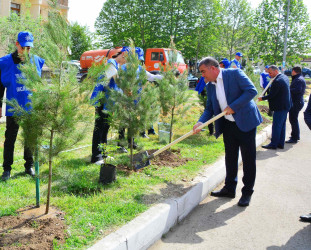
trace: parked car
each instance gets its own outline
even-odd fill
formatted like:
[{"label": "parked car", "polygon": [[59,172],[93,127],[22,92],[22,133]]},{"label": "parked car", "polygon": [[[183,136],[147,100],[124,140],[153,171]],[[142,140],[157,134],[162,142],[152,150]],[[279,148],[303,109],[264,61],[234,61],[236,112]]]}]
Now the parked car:
[{"label": "parked car", "polygon": [[199,79],[197,78],[199,77],[195,77],[193,74],[189,73],[188,76],[189,88],[195,88],[197,84]]},{"label": "parked car", "polygon": [[[302,68],[302,74],[304,77],[308,77],[311,78],[311,69],[307,68]],[[291,76],[292,68],[289,68],[285,70],[284,73],[285,75],[290,76]]]}]

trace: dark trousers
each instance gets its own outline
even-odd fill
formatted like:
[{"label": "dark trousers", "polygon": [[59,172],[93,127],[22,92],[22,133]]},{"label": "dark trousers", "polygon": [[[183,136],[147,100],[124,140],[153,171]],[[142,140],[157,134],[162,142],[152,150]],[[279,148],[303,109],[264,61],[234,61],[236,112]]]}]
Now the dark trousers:
[{"label": "dark trousers", "polygon": [[282,111],[274,111],[273,116],[272,131],[271,146],[277,147],[278,146],[284,146],[285,142],[286,124],[287,115],[288,111],[284,110],[280,110]]},{"label": "dark trousers", "polygon": [[[11,165],[13,164],[14,158],[14,148],[19,128],[19,126],[14,117],[8,116],[6,118],[6,128],[5,135],[4,148],[3,159],[4,157],[3,167],[4,171],[11,171]],[[33,155],[31,150],[25,144],[24,149],[24,157],[25,163],[24,165],[26,169],[32,168],[33,164]]]},{"label": "dark trousers", "polygon": [[[121,145],[119,146],[123,145],[123,142],[121,142],[125,140],[125,128],[120,128],[118,132],[119,134],[119,144],[117,145]],[[127,137],[127,139],[129,146],[131,142],[131,138],[128,136],[130,136],[130,132],[128,129],[127,134],[128,132]],[[134,142],[134,136],[133,138],[133,144]]]},{"label": "dark trousers", "polygon": [[95,123],[93,132],[92,145],[92,161],[97,161],[98,159],[96,158],[101,157],[101,153],[102,153],[98,146],[98,145],[103,143],[107,143],[107,139],[108,133],[110,127],[109,120],[109,114],[102,112],[103,110],[103,106],[95,108]]},{"label": "dark trousers", "polygon": [[289,119],[291,126],[292,129],[291,134],[291,139],[296,140],[300,140],[300,130],[299,126],[298,117],[299,113],[303,107],[303,103],[301,104],[295,104],[295,102],[289,112]]},{"label": "dark trousers", "polygon": [[255,182],[256,172],[256,127],[250,131],[246,132],[241,131],[237,126],[235,122],[228,121],[227,119],[224,119],[224,127],[223,136],[225,147],[225,155],[226,173],[225,186],[231,193],[236,191],[238,167],[239,148],[241,152],[243,164],[243,172],[244,174],[242,179],[244,186],[242,189],[242,194],[248,195],[252,195]]}]

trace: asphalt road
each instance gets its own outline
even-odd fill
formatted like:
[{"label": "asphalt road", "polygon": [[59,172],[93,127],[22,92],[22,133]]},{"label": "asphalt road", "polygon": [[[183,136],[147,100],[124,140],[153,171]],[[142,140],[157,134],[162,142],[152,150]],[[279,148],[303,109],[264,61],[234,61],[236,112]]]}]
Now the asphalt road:
[{"label": "asphalt road", "polygon": [[[300,117],[301,139],[297,144],[286,144],[284,150],[266,150],[261,148],[257,148],[257,178],[250,207],[242,208],[236,205],[241,195],[242,171],[239,169],[239,181],[237,191],[237,195],[235,199],[208,197],[196,207],[190,215],[153,245],[149,250],[177,250],[192,249],[205,250],[215,249],[219,250],[228,249],[266,249],[271,250],[282,249],[311,249],[311,224],[299,221],[299,215],[311,213],[311,132],[304,122],[301,111]],[[287,135],[291,131],[290,124],[287,124]]]}]

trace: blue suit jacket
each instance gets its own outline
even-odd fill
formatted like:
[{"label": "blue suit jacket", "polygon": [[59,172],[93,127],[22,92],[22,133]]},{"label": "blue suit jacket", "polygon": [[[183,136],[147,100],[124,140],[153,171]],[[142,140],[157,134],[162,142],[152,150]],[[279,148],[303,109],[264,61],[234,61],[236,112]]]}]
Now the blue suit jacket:
[{"label": "blue suit jacket", "polygon": [[[239,69],[223,69],[222,72],[224,87],[227,102],[230,108],[236,112],[233,114],[236,124],[241,131],[246,132],[250,131],[256,127],[262,122],[262,118],[260,113],[253,99],[257,94],[257,90],[253,84],[243,71]],[[210,119],[214,116],[218,115],[221,111],[216,95],[216,90],[215,85],[209,82],[207,86],[207,104],[204,112],[200,118],[199,121],[204,123]],[[215,122],[216,138],[223,133],[223,122],[225,118],[224,117],[219,119]]]}]

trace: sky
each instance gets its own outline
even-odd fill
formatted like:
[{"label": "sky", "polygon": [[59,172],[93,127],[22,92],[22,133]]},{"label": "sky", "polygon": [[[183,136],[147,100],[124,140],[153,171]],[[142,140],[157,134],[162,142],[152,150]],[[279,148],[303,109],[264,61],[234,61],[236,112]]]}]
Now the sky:
[{"label": "sky", "polygon": [[[74,22],[77,21],[80,25],[84,26],[88,26],[90,29],[90,31],[94,32],[95,30],[94,25],[95,21],[98,16],[103,5],[106,0],[69,0],[69,7],[68,18],[70,22]],[[248,0],[251,4],[252,8],[256,8],[260,4],[262,0]],[[309,0],[303,0],[308,10],[310,16],[311,18],[311,1]]]},{"label": "sky", "polygon": [[94,24],[97,17],[98,17],[103,5],[105,1],[106,0],[69,0],[69,4],[68,19],[71,22],[77,22],[81,25],[83,26],[87,26],[91,29],[89,30],[93,32],[95,31]]}]

